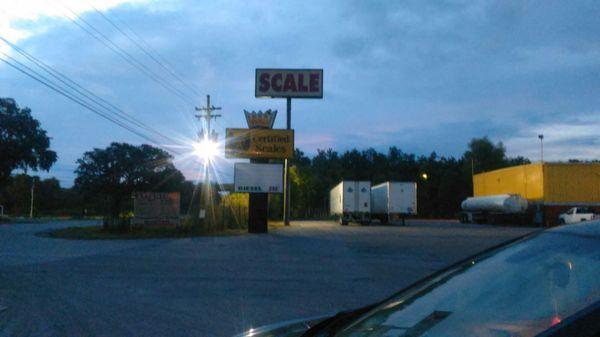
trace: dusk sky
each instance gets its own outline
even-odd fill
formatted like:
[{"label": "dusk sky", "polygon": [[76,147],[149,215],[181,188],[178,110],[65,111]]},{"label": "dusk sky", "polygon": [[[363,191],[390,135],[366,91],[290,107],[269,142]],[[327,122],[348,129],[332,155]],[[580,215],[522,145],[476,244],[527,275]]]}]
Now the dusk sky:
[{"label": "dusk sky", "polygon": [[[319,149],[332,148],[341,152],[350,148],[386,150],[394,145],[406,152],[427,155],[433,151],[446,156],[461,156],[471,138],[489,136],[494,142],[503,141],[510,156],[522,155],[536,162],[540,156],[538,133],[544,133],[545,160],[600,159],[600,1],[189,1],[57,0],[17,1],[0,0],[0,35],[150,126],[176,138],[195,139],[194,105],[205,105],[205,94],[210,94],[214,105],[223,107],[216,127],[222,137],[225,127],[245,127],[243,109],[279,109],[275,128],[285,128],[285,99],[258,99],[254,97],[255,68],[324,68],[324,99],[294,99],[292,121],[298,147],[311,156]],[[46,176],[56,176],[63,186],[71,186],[77,159],[93,148],[104,148],[112,142],[147,143],[144,139],[107,121],[0,62],[0,97],[13,97],[21,107],[28,106],[52,138],[51,145],[60,158]],[[187,95],[186,100],[174,95],[78,27],[69,17],[79,23],[72,10],[120,47]],[[194,93],[167,73],[98,13],[95,7],[127,32],[135,31],[157,56],[165,59],[186,82],[195,88]],[[199,167],[197,161],[178,158],[175,164],[191,179]],[[223,180],[232,181],[232,163],[219,160]],[[27,61],[0,40],[0,50],[21,61]]]}]

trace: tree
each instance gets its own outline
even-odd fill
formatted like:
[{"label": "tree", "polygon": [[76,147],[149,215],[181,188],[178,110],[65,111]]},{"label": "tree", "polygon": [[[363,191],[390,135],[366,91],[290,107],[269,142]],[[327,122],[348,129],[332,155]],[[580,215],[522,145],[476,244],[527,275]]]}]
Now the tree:
[{"label": "tree", "polygon": [[487,136],[482,138],[473,138],[468,145],[469,149],[464,153],[463,157],[468,165],[473,165],[473,169],[475,173],[484,172],[499,168],[504,167],[506,162],[506,151],[502,141],[495,144],[492,143]]},{"label": "tree", "polygon": [[506,156],[506,150],[502,142],[498,142],[497,144],[493,144],[487,136],[482,138],[473,138],[468,145],[469,149],[464,153],[463,158],[470,171],[472,166],[474,173],[480,173],[506,167],[530,163],[529,160],[521,156],[512,158]]},{"label": "tree", "polygon": [[56,152],[49,150],[50,146],[50,139],[47,135],[47,132],[40,127],[40,123],[31,116],[31,110],[26,107],[21,110],[13,98],[0,98],[0,185],[6,182],[12,171],[16,169],[20,169],[24,170],[31,169],[35,171],[40,170],[49,170],[52,165],[56,162],[57,158]]},{"label": "tree", "polygon": [[75,187],[81,191],[88,197],[98,194],[105,196],[110,200],[108,207],[109,215],[114,218],[118,218],[123,210],[126,201],[130,201],[133,191],[173,192],[179,191],[185,179],[181,172],[174,167],[171,155],[161,149],[146,145],[136,146],[124,143],[113,143],[105,149],[97,149],[84,153],[83,157],[77,161],[78,167],[75,172],[77,176],[75,180]]}]

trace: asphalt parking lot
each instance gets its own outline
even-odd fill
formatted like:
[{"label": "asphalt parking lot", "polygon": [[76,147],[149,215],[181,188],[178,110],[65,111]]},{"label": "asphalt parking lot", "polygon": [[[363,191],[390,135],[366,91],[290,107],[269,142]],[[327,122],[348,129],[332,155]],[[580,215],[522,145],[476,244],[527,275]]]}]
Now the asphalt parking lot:
[{"label": "asphalt parking lot", "polygon": [[477,252],[536,229],[468,225],[443,221],[412,221],[406,226],[354,226],[342,227],[332,222],[294,222],[292,226],[275,230],[267,235],[173,239],[92,241],[78,241],[37,237],[34,233],[51,228],[94,223],[66,222],[0,225],[0,336],[230,336],[249,328],[280,321],[335,312],[365,305],[383,298],[426,275]]}]

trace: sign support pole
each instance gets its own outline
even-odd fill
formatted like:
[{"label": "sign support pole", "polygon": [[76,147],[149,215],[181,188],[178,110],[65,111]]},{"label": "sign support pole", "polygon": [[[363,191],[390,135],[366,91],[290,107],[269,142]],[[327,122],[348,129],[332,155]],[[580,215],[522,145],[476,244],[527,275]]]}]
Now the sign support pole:
[{"label": "sign support pole", "polygon": [[[269,206],[268,199],[268,193],[249,193],[249,200],[248,223],[248,233],[268,233],[268,210]],[[268,163],[268,159],[250,159],[250,163]]]},{"label": "sign support pole", "polygon": [[[284,161],[284,197],[283,218],[285,227],[290,225],[290,191],[289,168],[289,159],[285,158]],[[286,128],[291,131],[291,98],[288,96],[287,101]],[[296,149],[291,149],[294,151]]]}]

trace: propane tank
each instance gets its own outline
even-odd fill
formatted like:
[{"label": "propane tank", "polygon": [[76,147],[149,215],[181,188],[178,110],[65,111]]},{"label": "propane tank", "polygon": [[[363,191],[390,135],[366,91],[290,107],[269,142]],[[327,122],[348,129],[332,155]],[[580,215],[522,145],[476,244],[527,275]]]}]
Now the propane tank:
[{"label": "propane tank", "polygon": [[513,194],[503,194],[501,195],[496,195],[476,197],[469,197],[461,203],[461,208],[465,211],[475,212],[478,211],[483,211],[503,213],[522,213],[526,211],[528,207],[528,201],[519,195]]}]

